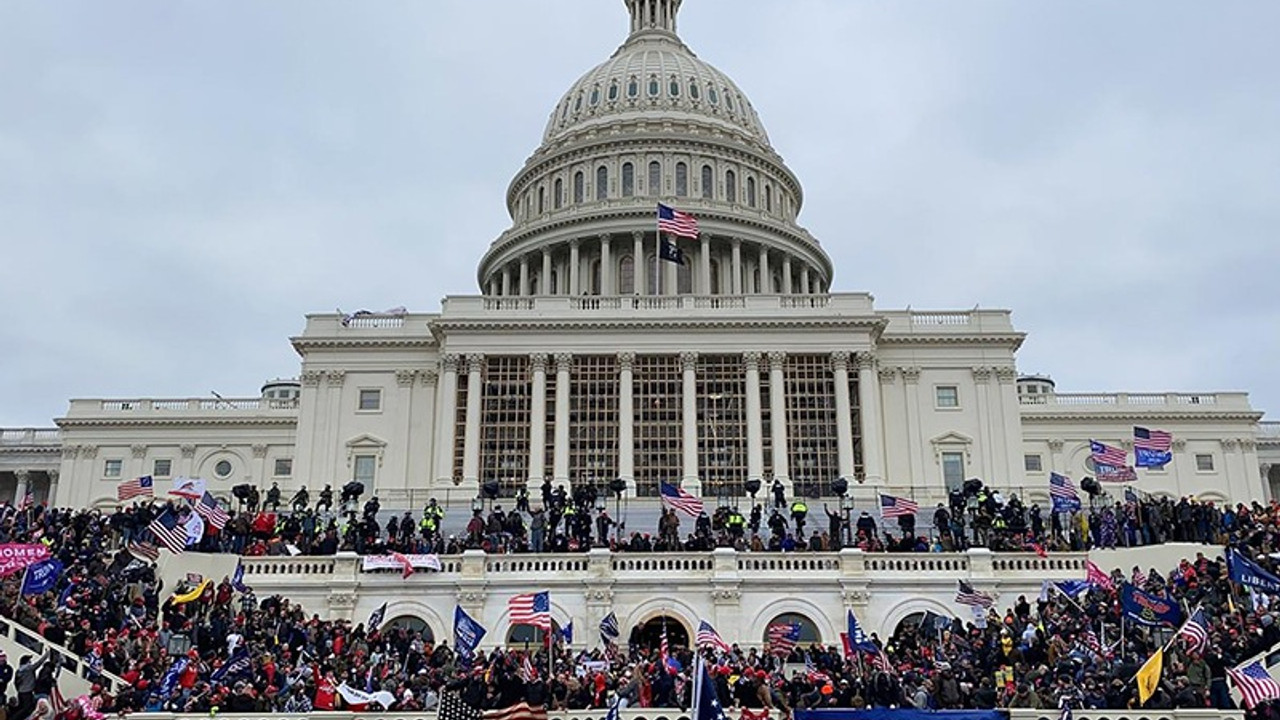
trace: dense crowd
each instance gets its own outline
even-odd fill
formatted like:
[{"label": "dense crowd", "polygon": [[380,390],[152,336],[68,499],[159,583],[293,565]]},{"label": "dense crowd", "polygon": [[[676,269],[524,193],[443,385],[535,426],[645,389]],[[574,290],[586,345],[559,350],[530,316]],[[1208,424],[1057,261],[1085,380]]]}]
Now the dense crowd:
[{"label": "dense crowd", "polygon": [[[657,647],[535,648],[501,649],[464,661],[447,644],[406,627],[369,628],[357,623],[322,620],[281,596],[259,598],[223,577],[192,601],[179,604],[174,597],[189,588],[161,587],[152,565],[117,547],[140,534],[136,521],[146,508],[113,514],[0,506],[0,542],[44,542],[67,569],[56,587],[40,595],[20,595],[21,573],[0,580],[0,612],[127,683],[115,696],[99,686],[89,702],[100,711],[295,711],[344,707],[342,687],[378,694],[391,709],[414,710],[432,707],[454,693],[475,707],[500,707],[518,700],[560,708],[603,707],[618,696],[634,706],[688,706],[692,651],[674,647],[671,662],[662,662]],[[802,643],[784,658],[754,646],[725,653],[705,651],[724,703],[751,708],[906,706],[937,708],[1047,707],[1124,708],[1136,706],[1132,678],[1147,655],[1170,638],[1173,629],[1148,629],[1131,622],[1122,627],[1116,591],[1094,587],[1074,600],[1054,591],[1042,599],[1021,597],[1001,610],[962,619],[917,618],[875,643],[883,651],[847,657],[841,648]],[[1197,555],[1172,568],[1140,570],[1142,588],[1189,608],[1202,607],[1209,621],[1210,639],[1206,653],[1188,652],[1174,642],[1162,683],[1147,707],[1231,707],[1225,669],[1280,642],[1280,602],[1233,591],[1221,561]],[[1151,534],[1151,541],[1204,538],[1231,542],[1270,569],[1280,542],[1280,504],[1237,506],[1227,526],[1220,517],[1199,531],[1194,524]],[[7,696],[4,718],[45,720],[56,662],[32,653],[10,669],[8,658],[0,658],[0,692]],[[547,683],[548,651],[554,655],[554,673]],[[1117,587],[1129,570],[1114,569]],[[1175,518],[1181,503],[1168,503]]]}]

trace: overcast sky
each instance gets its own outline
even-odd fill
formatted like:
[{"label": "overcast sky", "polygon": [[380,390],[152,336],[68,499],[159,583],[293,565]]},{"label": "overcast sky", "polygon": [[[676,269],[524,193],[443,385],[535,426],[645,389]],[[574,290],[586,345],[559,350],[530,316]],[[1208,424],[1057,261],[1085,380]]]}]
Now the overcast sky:
[{"label": "overcast sky", "polygon": [[[622,0],[515,0],[130,2],[10,0],[0,4],[0,422],[0,426],[46,426],[74,397],[255,396],[262,380],[297,374],[298,360],[288,343],[308,312],[397,306],[434,312],[446,294],[474,293],[476,261],[509,221],[502,203],[507,183],[538,144],[549,112],[565,88],[620,45],[628,25]],[[1051,374],[1062,391],[1249,390],[1256,408],[1280,412],[1280,292],[1280,81],[1280,2],[1132,1],[685,0],[681,36],[699,55],[733,76],[755,104],[777,148],[807,190],[801,220],[834,257],[836,291],[871,291],[881,308],[1009,308],[1027,337],[1019,370]]]}]

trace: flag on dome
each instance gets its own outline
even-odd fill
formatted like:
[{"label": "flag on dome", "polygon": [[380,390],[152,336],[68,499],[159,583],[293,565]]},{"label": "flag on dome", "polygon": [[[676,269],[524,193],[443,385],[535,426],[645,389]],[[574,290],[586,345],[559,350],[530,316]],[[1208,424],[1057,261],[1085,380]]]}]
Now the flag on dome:
[{"label": "flag on dome", "polygon": [[1073,482],[1066,476],[1051,472],[1049,480],[1052,505],[1052,512],[1058,513],[1065,512],[1073,512],[1081,510],[1081,501]]},{"label": "flag on dome", "polygon": [[125,502],[136,497],[154,497],[154,487],[153,478],[149,475],[122,482],[117,488],[117,498],[119,502]]},{"label": "flag on dome", "polygon": [[666,205],[659,203],[657,207],[658,225],[658,233],[666,233],[678,237],[697,239],[699,231],[697,220],[693,215],[676,210]]},{"label": "flag on dome", "polygon": [[701,620],[696,633],[696,643],[698,647],[703,647],[709,645],[722,652],[728,652],[732,649],[729,644],[723,640],[710,623],[705,620]]},{"label": "flag on dome", "polygon": [[516,595],[510,599],[508,605],[511,625],[526,624],[549,632],[552,628],[549,597],[549,591]]},{"label": "flag on dome", "polygon": [[661,259],[679,265],[686,265],[686,260],[683,252],[677,245],[663,236],[660,241],[659,255]]},{"label": "flag on dome", "polygon": [[1280,684],[1275,681],[1257,659],[1248,665],[1238,668],[1228,668],[1228,674],[1232,681],[1240,692],[1247,707],[1251,709],[1257,704],[1270,700],[1280,699]]},{"label": "flag on dome", "polygon": [[661,481],[660,486],[662,505],[683,513],[691,517],[696,518],[704,512],[704,508],[702,500],[671,483]]},{"label": "flag on dome", "polygon": [[956,603],[973,607],[990,608],[995,604],[995,600],[990,595],[976,590],[967,582],[960,580],[958,590],[955,599]]},{"label": "flag on dome", "polygon": [[1161,430],[1153,430],[1135,425],[1133,429],[1135,457],[1135,466],[1160,468],[1172,461],[1171,447],[1172,441],[1171,433]]},{"label": "flag on dome", "polygon": [[918,513],[919,509],[918,505],[915,501],[908,499],[884,494],[880,494],[879,498],[881,515],[882,519],[890,519],[914,515]]}]

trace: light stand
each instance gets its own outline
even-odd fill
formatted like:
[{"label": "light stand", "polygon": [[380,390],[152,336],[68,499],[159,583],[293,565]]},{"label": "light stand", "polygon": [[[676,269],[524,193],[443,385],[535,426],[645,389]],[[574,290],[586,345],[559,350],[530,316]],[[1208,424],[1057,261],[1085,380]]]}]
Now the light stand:
[{"label": "light stand", "polygon": [[840,497],[840,507],[844,515],[846,540],[845,547],[853,547],[853,534],[852,529],[851,514],[854,508],[854,501],[852,497],[846,494]]}]

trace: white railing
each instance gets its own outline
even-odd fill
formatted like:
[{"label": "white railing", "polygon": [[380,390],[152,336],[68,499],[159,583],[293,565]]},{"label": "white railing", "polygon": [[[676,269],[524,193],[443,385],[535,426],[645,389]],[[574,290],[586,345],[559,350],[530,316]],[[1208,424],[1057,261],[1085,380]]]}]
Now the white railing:
[{"label": "white railing", "polygon": [[1229,405],[1233,408],[1248,408],[1247,396],[1242,393],[1055,393],[1039,394],[1027,393],[1019,395],[1019,403],[1023,405],[1086,406],[1091,407],[1108,406],[1167,407],[1175,406],[1181,409],[1191,409],[1199,407],[1215,408],[1221,405]]},{"label": "white railing", "polygon": [[[118,413],[220,412],[296,410],[299,402],[295,399],[233,398],[180,398],[144,399],[110,399],[96,401],[98,409],[105,412]],[[84,401],[75,400],[73,404],[73,410]]]},{"label": "white railing", "polygon": [[[0,618],[0,635],[31,650],[34,655],[42,654],[46,648],[61,656],[61,664],[77,676],[88,681],[95,681],[93,672],[89,665],[67,648],[51,643],[40,635],[9,618]],[[128,685],[121,677],[104,670],[98,675],[113,694]],[[18,658],[11,658],[9,662],[17,663]]]},{"label": "white railing", "polygon": [[940,311],[936,312],[910,312],[912,326],[939,326],[970,325],[972,315],[969,311]]},{"label": "white railing", "polygon": [[[534,312],[544,315],[568,314],[578,312],[619,313],[625,316],[631,313],[718,310],[741,312],[748,315],[775,315],[779,312],[800,313],[834,310],[853,315],[875,316],[875,311],[869,295],[855,293],[799,294],[789,295],[767,294],[679,295],[600,295],[578,296],[556,295],[520,296],[452,296],[445,299],[443,317],[450,319],[481,317],[488,312]],[[961,324],[957,320],[949,324]]]},{"label": "white railing", "polygon": [[1258,424],[1258,437],[1262,439],[1280,439],[1280,421],[1263,421]]},{"label": "white railing", "polygon": [[58,428],[11,428],[9,429],[0,429],[0,444],[10,445],[58,444],[60,440]]},{"label": "white railing", "polygon": [[399,328],[404,326],[406,318],[404,314],[392,315],[374,315],[365,315],[355,316],[347,320],[343,327],[358,329],[372,329]]},{"label": "white railing", "polygon": [[[1074,710],[1072,716],[1076,720],[1244,720],[1244,711],[1199,710],[1180,709],[1176,710]],[[403,712],[353,713],[345,712],[316,712],[304,714],[278,713],[252,713],[242,714],[218,713],[218,718],[225,720],[350,720],[366,716],[389,720],[437,720],[437,712]],[[690,712],[677,708],[629,708],[619,712],[620,720],[690,720]],[[1061,712],[1055,709],[1009,709],[1008,714],[1010,720],[1059,720]],[[592,710],[556,711],[549,715],[557,720],[605,720],[608,712],[605,708]],[[208,720],[209,714],[180,714],[156,712],[135,715],[156,720]],[[735,720],[741,715],[736,708],[726,708],[728,717]],[[781,720],[781,715],[772,712],[769,720]]]}]

